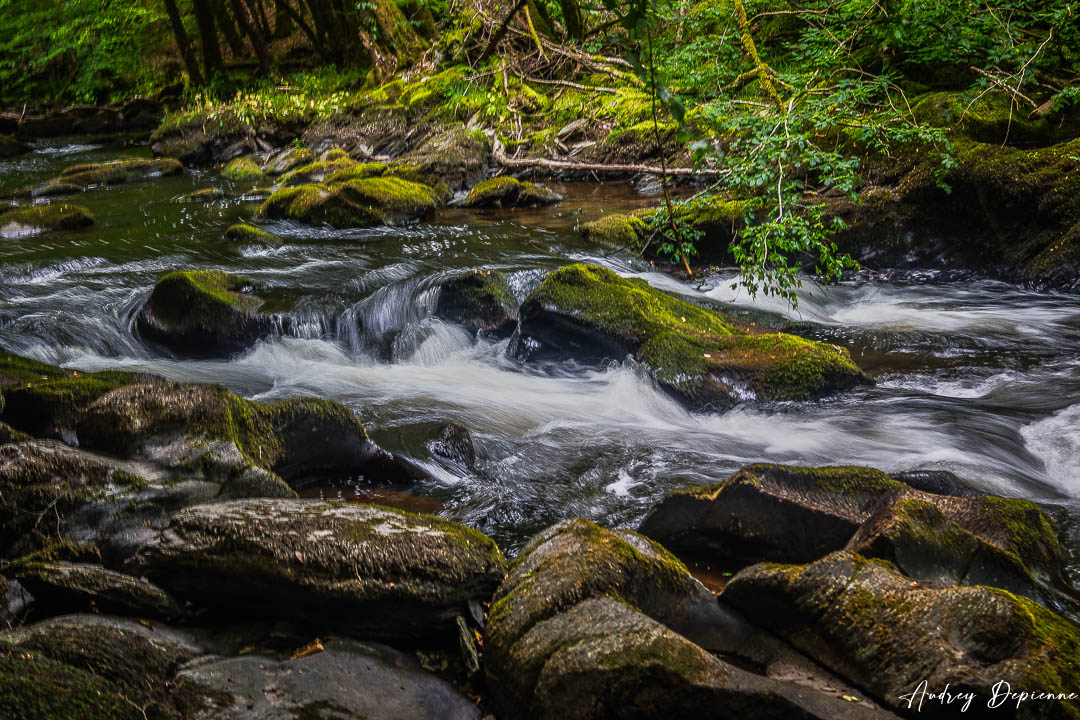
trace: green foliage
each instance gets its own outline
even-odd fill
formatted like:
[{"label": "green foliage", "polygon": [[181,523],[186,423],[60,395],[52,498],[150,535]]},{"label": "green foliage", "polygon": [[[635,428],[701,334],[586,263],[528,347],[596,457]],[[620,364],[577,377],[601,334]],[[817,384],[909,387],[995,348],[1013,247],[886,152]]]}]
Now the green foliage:
[{"label": "green foliage", "polygon": [[34,100],[66,100],[84,102],[105,102],[148,91],[164,80],[153,49],[167,44],[168,29],[159,0],[139,0],[123,3],[107,0],[44,0],[33,2],[22,0],[0,0],[0,102]]}]

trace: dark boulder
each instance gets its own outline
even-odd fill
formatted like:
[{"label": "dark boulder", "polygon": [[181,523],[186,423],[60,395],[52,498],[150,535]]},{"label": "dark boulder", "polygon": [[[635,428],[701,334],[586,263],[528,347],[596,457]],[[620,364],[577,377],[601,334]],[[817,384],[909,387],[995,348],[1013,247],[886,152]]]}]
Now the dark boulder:
[{"label": "dark boulder", "polygon": [[492,208],[539,207],[558,203],[562,201],[563,197],[551,190],[533,183],[502,175],[479,183],[470,190],[465,200],[465,206],[471,208]]},{"label": "dark boulder", "polygon": [[34,562],[17,566],[16,578],[25,589],[33,595],[35,609],[54,614],[93,611],[165,619],[175,619],[185,615],[185,610],[162,589],[146,581],[107,569],[99,565],[64,562]]},{"label": "dark boulder", "polygon": [[453,323],[462,325],[474,332],[478,332],[495,337],[508,337],[517,326],[517,301],[504,275],[497,271],[474,270],[453,278],[442,284],[435,310],[436,316]]}]

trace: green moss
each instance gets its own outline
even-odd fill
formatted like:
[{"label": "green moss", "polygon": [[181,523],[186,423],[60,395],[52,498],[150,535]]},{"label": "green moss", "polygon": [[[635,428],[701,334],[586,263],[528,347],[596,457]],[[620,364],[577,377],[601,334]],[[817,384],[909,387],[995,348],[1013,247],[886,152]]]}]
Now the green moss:
[{"label": "green moss", "polygon": [[304,185],[275,192],[258,211],[263,217],[294,219],[311,224],[325,223],[335,227],[361,227],[422,219],[433,213],[439,206],[441,200],[431,188],[394,177],[383,176],[356,179],[337,185]]},{"label": "green moss", "polygon": [[752,334],[738,330],[720,314],[676,298],[650,287],[643,280],[625,279],[602,267],[576,264],[550,274],[525,302],[574,318],[576,322],[615,341],[652,367],[659,381],[676,392],[693,398],[702,388],[703,376],[735,377],[748,386],[758,398],[777,401],[807,399],[859,381],[862,376],[845,349],[780,333]]},{"label": "green moss", "polygon": [[296,168],[281,176],[280,183],[286,186],[298,186],[313,183],[320,183],[326,181],[331,175],[348,170],[360,164],[347,157],[326,161],[316,161]]},{"label": "green moss", "polygon": [[173,198],[173,203],[178,203],[199,202],[204,203],[219,200],[225,197],[225,193],[220,188],[205,188]]},{"label": "green moss", "polygon": [[102,163],[89,163],[70,166],[61,171],[58,180],[83,187],[115,184],[160,176],[180,174],[183,168],[179,161],[169,158],[128,158]]},{"label": "green moss", "polygon": [[387,167],[384,163],[374,162],[368,163],[355,163],[332,172],[326,176],[325,181],[328,184],[345,182],[351,180],[383,175],[386,171]]},{"label": "green moss", "polygon": [[1063,552],[1050,519],[1035,503],[1020,499],[987,496],[981,499],[982,504],[989,510],[992,520],[1006,530],[1007,538],[1003,540],[1005,549],[1015,554],[1025,565],[1050,567],[1061,561]]},{"label": "green moss", "polygon": [[891,478],[882,471],[867,467],[853,466],[800,467],[769,464],[753,464],[743,468],[720,486],[731,483],[748,482],[755,485],[776,475],[782,475],[786,484],[797,482],[818,491],[853,497],[861,495],[881,495],[893,493],[900,493],[908,489],[907,485]]},{"label": "green moss", "polygon": [[221,314],[228,314],[236,311],[249,312],[256,310],[262,303],[261,299],[242,290],[252,285],[251,279],[217,270],[191,270],[187,271],[174,271],[162,276],[155,285],[153,296],[158,296],[154,312],[163,318],[191,316],[206,317]]},{"label": "green moss", "polygon": [[263,178],[264,174],[255,161],[249,155],[231,160],[221,171],[221,176],[229,180],[238,181],[256,181]]},{"label": "green moss", "polygon": [[258,243],[270,245],[279,245],[281,241],[278,237],[258,227],[245,223],[239,223],[231,226],[225,231],[224,236],[227,239],[235,242],[252,243]]},{"label": "green moss", "polygon": [[30,232],[45,232],[61,230],[71,230],[91,226],[94,222],[93,216],[87,208],[78,205],[60,204],[46,204],[11,211],[0,215],[0,235],[23,232],[20,228],[28,228]]},{"label": "green moss", "polygon": [[466,197],[465,206],[474,208],[495,207],[539,206],[551,204],[562,199],[559,195],[537,185],[508,176],[500,176],[479,183],[472,188]]},{"label": "green moss", "polygon": [[641,218],[634,215],[618,214],[609,214],[581,226],[581,232],[587,240],[610,247],[627,248],[640,246],[647,232],[647,225]]}]

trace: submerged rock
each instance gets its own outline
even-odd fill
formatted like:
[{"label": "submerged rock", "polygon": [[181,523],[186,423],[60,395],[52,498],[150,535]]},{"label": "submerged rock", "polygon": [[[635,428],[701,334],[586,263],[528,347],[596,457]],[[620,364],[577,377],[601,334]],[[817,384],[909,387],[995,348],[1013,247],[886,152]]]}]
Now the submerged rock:
[{"label": "submerged rock", "polygon": [[490,179],[477,184],[469,192],[465,201],[466,208],[485,208],[500,207],[504,208],[521,207],[537,207],[554,204],[563,201],[562,196],[546,188],[508,176],[503,176]]},{"label": "submerged rock", "polygon": [[219,188],[205,188],[181,195],[174,198],[173,202],[178,203],[184,203],[195,202],[206,203],[219,200],[225,197],[224,191]]},{"label": "submerged rock", "polygon": [[251,243],[272,246],[276,246],[281,244],[281,239],[269,232],[263,229],[247,223],[239,223],[230,226],[224,233],[225,238],[234,242],[243,243]]},{"label": "submerged rock", "polygon": [[225,355],[242,351],[273,329],[273,320],[256,312],[264,303],[253,291],[253,283],[250,279],[216,270],[173,271],[161,277],[136,319],[136,327],[142,336],[182,354],[201,356]]},{"label": "submerged rock", "polygon": [[457,276],[442,284],[435,310],[436,316],[453,323],[461,324],[474,332],[479,332],[496,337],[508,337],[517,326],[517,301],[504,275],[498,271],[473,270],[462,275]]},{"label": "submerged rock", "polygon": [[656,544],[633,532],[604,530],[586,520],[567,520],[539,534],[512,564],[492,606],[484,641],[485,669],[497,711],[510,718],[700,718],[759,713],[761,717],[841,718],[870,716],[871,708],[855,707],[823,692],[747,672],[711,655],[705,648],[728,651],[746,651],[758,641],[744,636],[744,628],[718,606],[712,594],[691,577],[681,563]]},{"label": "submerged rock", "polygon": [[85,188],[100,185],[110,185],[170,175],[181,174],[183,165],[172,159],[129,158],[99,163],[87,163],[70,166],[62,170],[57,178],[58,182],[68,183]]},{"label": "submerged rock", "polygon": [[503,576],[505,563],[495,543],[478,531],[432,516],[419,515],[381,507],[299,500],[242,500],[194,507],[177,512],[167,530],[126,564],[127,571],[146,576],[179,596],[224,613],[259,613],[309,622],[321,617],[338,632],[374,639],[427,639],[456,634],[455,617],[468,615],[470,602],[486,601]]},{"label": "submerged rock", "polygon": [[718,485],[691,488],[670,493],[643,521],[640,531],[672,548],[712,559],[734,569],[759,561],[799,563],[813,561],[828,553],[845,548],[891,562],[914,579],[945,584],[989,584],[1051,604],[1065,586],[1061,578],[1063,554],[1049,518],[1031,501],[982,496],[956,497],[921,492],[874,469],[857,467],[808,468],[774,465],[750,465]]},{"label": "submerged rock", "polygon": [[20,565],[16,572],[16,578],[34,597],[36,608],[52,613],[95,611],[167,619],[178,618],[185,614],[185,610],[162,589],[146,581],[96,565],[64,562],[43,562]]},{"label": "submerged rock", "polygon": [[521,307],[517,354],[528,359],[574,359],[589,363],[632,356],[650,366],[659,384],[692,408],[725,410],[745,400],[798,400],[816,398],[869,382],[843,348],[782,333],[754,334],[737,329],[722,315],[676,298],[635,279],[623,279],[611,271],[595,265],[574,264],[550,274]]},{"label": "submerged rock", "polygon": [[[1016,692],[1069,694],[1080,684],[1080,627],[1028,600],[991,587],[935,587],[913,582],[883,561],[871,561],[849,551],[839,551],[809,565],[755,565],[733,577],[720,598],[740,609],[753,621],[780,634],[799,649],[849,679],[889,707],[907,710],[904,695],[916,691],[922,682],[934,693],[948,687],[978,694],[972,707],[985,707],[997,683],[1004,681]],[[1065,717],[1073,715],[1072,701],[1051,699],[1023,708],[1017,717]],[[942,713],[959,710],[943,706]]]},{"label": "submerged rock", "polygon": [[433,190],[427,186],[393,177],[367,177],[336,184],[307,184],[278,190],[259,208],[259,216],[272,219],[293,219],[309,224],[325,224],[340,228],[409,223],[425,219],[434,213],[442,201]]},{"label": "submerged rock", "polygon": [[479,720],[481,712],[477,705],[457,692],[449,683],[421,669],[415,657],[382,645],[333,639],[319,645],[317,652],[282,658],[258,654],[213,659],[184,667],[178,674],[180,680],[214,692],[216,700],[212,706],[189,715],[186,720],[283,720],[287,718],[377,718],[381,720]]},{"label": "submerged rock", "polygon": [[249,156],[244,156],[232,160],[224,166],[221,172],[221,176],[227,180],[238,181],[254,181],[261,180],[265,175],[253,158]]},{"label": "submerged rock", "polygon": [[82,206],[65,204],[44,204],[13,210],[0,214],[0,239],[25,236],[57,231],[78,229],[90,226],[94,223],[94,218],[88,209]]}]

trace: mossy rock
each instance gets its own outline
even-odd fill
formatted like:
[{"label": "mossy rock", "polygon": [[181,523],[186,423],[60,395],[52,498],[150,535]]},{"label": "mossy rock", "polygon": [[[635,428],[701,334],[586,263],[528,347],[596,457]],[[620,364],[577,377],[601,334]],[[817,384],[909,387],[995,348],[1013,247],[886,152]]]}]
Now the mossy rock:
[{"label": "mossy rock", "polygon": [[219,356],[243,351],[272,330],[272,320],[256,312],[264,302],[254,294],[252,280],[218,270],[173,271],[161,277],[136,319],[136,327],[143,337],[184,355],[201,356]]},{"label": "mossy rock", "polygon": [[365,227],[387,224],[400,224],[419,221],[431,216],[441,204],[441,200],[433,190],[426,186],[392,177],[369,177],[347,181],[338,185],[302,185],[276,191],[259,209],[259,216],[274,219],[291,219],[310,224],[326,224],[336,228]]},{"label": "mossy rock", "polygon": [[116,613],[148,618],[173,619],[180,618],[186,614],[185,610],[162,589],[148,582],[92,564],[63,562],[35,562],[18,566],[15,575],[20,584],[34,596],[36,610],[55,614],[91,611]]},{"label": "mossy rock", "polygon": [[[734,264],[734,259],[730,252],[730,245],[737,232],[745,226],[746,202],[728,197],[722,194],[713,194],[673,203],[673,213],[677,227],[691,229],[701,236],[695,244],[698,261],[729,265]],[[653,228],[668,224],[666,207],[660,206],[634,214],[646,225],[642,236],[650,235]]]},{"label": "mossy rock", "polygon": [[727,567],[738,568],[760,561],[787,562],[810,562],[829,552],[844,548],[859,529],[877,510],[894,498],[913,492],[909,487],[874,469],[861,467],[830,467],[810,468],[765,464],[746,466],[721,483],[672,491],[651,511],[639,526],[641,532],[670,548],[711,558]]},{"label": "mossy rock", "polygon": [[266,176],[278,176],[304,165],[311,163],[315,158],[313,151],[304,147],[290,147],[278,153],[268,160],[262,169]]},{"label": "mossy rock", "polygon": [[[883,561],[872,561],[850,551],[839,551],[808,565],[756,565],[735,575],[720,597],[747,615],[749,619],[773,631],[827,667],[849,679],[893,710],[906,707],[903,697],[925,682],[935,693],[948,686],[977,693],[976,703],[988,700],[995,684],[1005,680],[1016,692],[1071,693],[1080,683],[1080,627],[1028,599],[991,587],[939,587],[913,582]],[[1070,701],[1041,701],[1038,717],[1077,717],[1078,711]]]},{"label": "mossy rock", "polygon": [[456,637],[455,616],[468,616],[470,603],[486,601],[504,574],[505,562],[495,543],[478,531],[432,516],[408,513],[377,506],[297,500],[243,500],[191,507],[176,514],[167,530],[126,564],[128,571],[146,576],[187,600],[226,615],[258,613],[318,625],[321,617],[334,632],[370,639],[412,640]]},{"label": "mossy rock", "polygon": [[504,208],[523,207],[537,207],[554,204],[563,200],[562,196],[546,188],[508,176],[501,176],[484,181],[473,187],[468,194],[465,201],[466,208],[485,208],[500,207]]},{"label": "mossy rock", "polygon": [[684,566],[660,546],[630,531],[603,529],[584,519],[562,521],[535,537],[513,563],[492,604],[484,640],[485,670],[496,711],[508,717],[552,719],[564,717],[572,707],[572,717],[592,719],[621,718],[714,718],[718,708],[749,708],[751,702],[767,717],[863,717],[864,709],[848,710],[841,701],[741,670],[712,655],[709,650],[751,655],[760,641],[717,605],[714,596],[689,575]]},{"label": "mossy rock", "polygon": [[427,138],[416,148],[401,156],[398,162],[414,166],[418,172],[438,177],[452,191],[464,189],[481,180],[486,170],[491,151],[491,142],[482,132],[468,130],[462,126],[436,132]]},{"label": "mossy rock", "polygon": [[75,427],[80,414],[100,396],[118,387],[153,377],[146,374],[112,371],[88,373],[62,368],[0,350],[0,386],[4,399],[0,420],[16,430],[37,437],[55,438],[70,441],[75,438]]},{"label": "mossy rock", "polygon": [[260,244],[270,246],[277,246],[281,244],[281,239],[269,232],[263,229],[247,223],[237,223],[227,228],[224,234],[225,239],[239,243],[243,243]]},{"label": "mossy rock", "polygon": [[182,165],[179,161],[168,158],[130,158],[100,163],[87,163],[70,166],[62,170],[57,178],[59,182],[74,184],[84,188],[102,185],[111,185],[182,173]]},{"label": "mossy rock", "polygon": [[223,199],[225,195],[224,191],[219,188],[214,188],[205,188],[178,196],[173,199],[173,203],[205,203],[214,202]]},{"label": "mossy rock", "polygon": [[1066,108],[1056,113],[1032,117],[1028,109],[1013,108],[1009,99],[992,94],[975,95],[942,91],[923,94],[914,100],[911,108],[916,120],[935,126],[946,128],[978,142],[1001,145],[1006,144],[1022,146],[1045,146],[1072,139],[1080,135],[1080,113],[1074,108]]},{"label": "mossy rock", "polygon": [[587,241],[611,248],[636,248],[641,246],[648,233],[646,223],[639,217],[635,215],[619,214],[608,214],[596,220],[585,223],[579,229]]},{"label": "mossy rock", "polygon": [[46,204],[13,210],[0,215],[0,238],[33,235],[50,232],[81,229],[93,225],[94,219],[89,210],[83,206],[64,204]]},{"label": "mossy rock", "polygon": [[221,176],[226,179],[238,182],[256,182],[264,178],[264,173],[252,157],[248,156],[243,156],[232,160],[222,169]]},{"label": "mossy rock", "polygon": [[0,158],[10,158],[28,152],[30,148],[24,144],[7,135],[0,134]]},{"label": "mossy rock", "polygon": [[315,183],[321,183],[327,180],[331,175],[362,165],[346,156],[332,161],[319,160],[297,167],[282,175],[279,180],[280,184],[291,187]]},{"label": "mossy rock", "polygon": [[472,331],[495,337],[508,337],[517,326],[517,301],[504,275],[498,271],[473,270],[462,275],[457,276],[442,284],[435,310],[436,316],[453,323],[461,324]]},{"label": "mossy rock", "polygon": [[178,666],[203,653],[188,637],[163,628],[151,629],[131,620],[85,615],[72,615],[44,621],[20,630],[0,633],[0,706],[13,717],[41,720],[145,720],[144,707],[158,720],[179,720],[208,705],[211,698],[194,687],[176,688],[173,674]]},{"label": "mossy rock", "polygon": [[574,264],[552,273],[530,294],[520,310],[519,356],[529,359],[575,359],[589,364],[632,356],[651,367],[659,385],[693,408],[724,410],[749,399],[772,400],[803,400],[816,398],[868,382],[845,349],[780,333],[755,334],[739,330],[723,315],[676,298],[635,279],[623,279],[611,271],[595,265]]},{"label": "mossy rock", "polygon": [[39,186],[33,188],[29,191],[29,195],[34,198],[45,197],[57,197],[78,194],[84,192],[84,188],[76,184],[53,179]]}]

